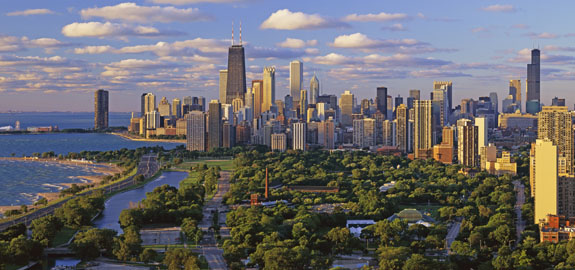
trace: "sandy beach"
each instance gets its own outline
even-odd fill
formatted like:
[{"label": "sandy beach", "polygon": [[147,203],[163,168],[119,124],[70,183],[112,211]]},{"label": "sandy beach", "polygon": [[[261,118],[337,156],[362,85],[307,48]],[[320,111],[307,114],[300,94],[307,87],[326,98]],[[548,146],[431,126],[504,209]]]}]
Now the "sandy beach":
[{"label": "sandy beach", "polygon": [[[47,163],[62,164],[90,168],[90,170],[101,175],[83,176],[75,176],[85,181],[76,183],[58,183],[57,186],[64,186],[69,188],[74,184],[81,186],[96,184],[100,183],[106,175],[112,175],[123,172],[120,168],[113,164],[105,163],[95,163],[87,161],[77,160],[59,160],[55,158],[32,158],[28,157],[24,158],[16,157],[0,157],[0,160],[6,160]],[[49,202],[58,199],[61,194],[58,192],[46,192],[42,193],[37,193],[38,197],[46,198]],[[16,209],[20,209],[20,206],[0,206],[0,214],[6,211]],[[28,205],[28,209],[34,209],[35,205]]]},{"label": "sandy beach", "polygon": [[186,142],[186,140],[178,140],[158,139],[150,139],[144,138],[137,136],[125,133],[110,133],[110,134],[122,137],[123,138],[134,141],[154,142],[159,142],[176,143],[180,143],[185,144]]}]

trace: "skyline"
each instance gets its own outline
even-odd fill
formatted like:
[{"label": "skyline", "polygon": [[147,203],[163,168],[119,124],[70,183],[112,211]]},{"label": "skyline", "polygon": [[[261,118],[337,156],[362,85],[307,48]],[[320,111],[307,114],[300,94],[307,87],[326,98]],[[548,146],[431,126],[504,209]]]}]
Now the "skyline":
[{"label": "skyline", "polygon": [[[228,48],[231,44],[232,21],[235,22],[235,41],[239,41],[239,25],[241,20],[246,57],[247,83],[261,77],[264,66],[276,66],[276,99],[282,99],[289,91],[289,62],[301,59],[304,69],[303,89],[307,89],[314,72],[319,77],[321,92],[339,96],[348,89],[359,99],[375,97],[376,87],[386,86],[390,95],[407,97],[409,89],[421,89],[424,100],[433,89],[433,81],[453,80],[453,98],[455,107],[462,98],[484,96],[491,92],[497,92],[501,101],[507,95],[509,79],[521,79],[524,96],[531,47],[541,47],[541,101],[548,106],[554,96],[567,99],[567,107],[575,102],[575,96],[570,89],[575,48],[568,45],[575,35],[562,21],[568,21],[568,9],[575,4],[563,1],[561,8],[541,7],[534,1],[520,1],[469,3],[443,1],[439,4],[414,1],[386,6],[381,3],[366,5],[324,5],[328,1],[319,1],[302,5],[302,1],[278,4],[261,1],[196,1],[154,0],[135,4],[119,1],[100,2],[96,5],[75,6],[83,3],[64,1],[47,7],[41,2],[11,3],[0,11],[0,21],[11,26],[0,33],[0,111],[91,111],[93,90],[102,89],[110,91],[110,112],[139,111],[138,97],[143,93],[152,92],[161,97],[205,96],[207,100],[218,99],[219,70],[226,68]],[[527,19],[536,15],[552,19],[530,24]],[[446,17],[438,16],[448,6],[457,12]],[[169,2],[190,4],[169,6]],[[34,29],[28,27],[33,19]]]}]

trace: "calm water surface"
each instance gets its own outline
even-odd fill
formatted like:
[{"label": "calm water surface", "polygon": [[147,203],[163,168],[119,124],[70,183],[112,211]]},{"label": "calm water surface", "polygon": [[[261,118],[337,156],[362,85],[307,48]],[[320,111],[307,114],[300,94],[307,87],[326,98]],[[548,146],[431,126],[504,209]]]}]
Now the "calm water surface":
[{"label": "calm water surface", "polygon": [[105,208],[101,215],[94,221],[94,225],[99,228],[113,229],[121,233],[122,231],[119,222],[119,216],[122,210],[129,208],[131,203],[137,203],[146,197],[146,193],[151,191],[155,188],[165,184],[176,187],[179,187],[179,183],[188,176],[188,172],[163,172],[161,176],[153,181],[146,184],[145,186],[122,193],[116,195],[112,197],[107,201],[106,200]]}]

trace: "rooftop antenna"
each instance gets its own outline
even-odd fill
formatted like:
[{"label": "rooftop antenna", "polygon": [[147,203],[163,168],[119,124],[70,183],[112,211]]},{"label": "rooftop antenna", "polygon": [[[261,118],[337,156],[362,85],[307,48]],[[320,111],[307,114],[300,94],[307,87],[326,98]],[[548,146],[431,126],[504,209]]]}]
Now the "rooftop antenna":
[{"label": "rooftop antenna", "polygon": [[233,47],[234,43],[234,23],[232,20],[232,41],[231,42]]},{"label": "rooftop antenna", "polygon": [[240,29],[239,37],[240,45],[242,45],[242,24],[240,20],[240,26],[239,31]]}]

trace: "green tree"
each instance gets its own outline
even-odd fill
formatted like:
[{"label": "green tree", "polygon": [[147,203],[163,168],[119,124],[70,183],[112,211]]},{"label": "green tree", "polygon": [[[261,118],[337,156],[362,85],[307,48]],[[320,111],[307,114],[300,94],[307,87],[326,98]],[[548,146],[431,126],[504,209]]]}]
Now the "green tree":
[{"label": "green tree", "polygon": [[100,256],[103,249],[108,254],[112,249],[114,241],[114,236],[116,235],[116,231],[108,229],[98,229],[94,228],[84,232],[79,232],[76,236],[74,241],[70,246],[82,260],[91,260],[96,258]]},{"label": "green tree", "polygon": [[405,262],[409,259],[411,252],[410,248],[404,247],[381,247],[377,252],[379,259],[379,266],[381,270],[400,270],[403,266]]},{"label": "green tree", "polygon": [[348,228],[342,227],[337,227],[331,229],[326,235],[326,239],[331,243],[332,247],[332,254],[350,253],[351,249],[351,243],[352,237]]},{"label": "green tree", "polygon": [[436,269],[433,262],[422,255],[420,254],[412,254],[410,258],[407,260],[402,268],[404,270],[429,270]]},{"label": "green tree", "polygon": [[63,225],[61,221],[53,215],[49,215],[38,219],[33,220],[31,224],[32,234],[32,239],[40,242],[43,246],[47,247],[56,235],[58,231],[60,231]]},{"label": "green tree", "polygon": [[193,270],[200,269],[199,261],[196,255],[191,251],[187,249],[182,249],[178,248],[176,249],[169,249],[166,253],[163,263],[167,266],[168,270],[182,270],[180,269]]},{"label": "green tree", "polygon": [[150,248],[145,248],[140,255],[140,261],[147,263],[154,261],[155,261],[158,255],[156,251],[155,250]]},{"label": "green tree", "polygon": [[191,218],[185,218],[182,222],[181,227],[182,231],[188,239],[193,240],[196,244],[202,239],[203,235],[203,234],[202,230],[198,227],[198,222],[195,220]]}]

